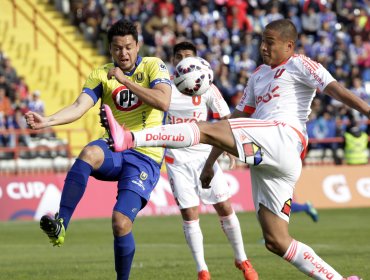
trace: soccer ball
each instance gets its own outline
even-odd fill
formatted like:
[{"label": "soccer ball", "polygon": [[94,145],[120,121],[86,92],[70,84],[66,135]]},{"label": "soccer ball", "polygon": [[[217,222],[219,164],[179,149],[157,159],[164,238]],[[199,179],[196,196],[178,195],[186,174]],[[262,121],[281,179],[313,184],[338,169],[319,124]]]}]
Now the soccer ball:
[{"label": "soccer ball", "polygon": [[207,61],[200,57],[187,57],[182,60],[177,64],[175,68],[174,79],[174,83],[178,90],[182,93],[186,95],[192,96],[197,95],[202,95],[209,89],[213,82],[213,71],[210,65]]}]

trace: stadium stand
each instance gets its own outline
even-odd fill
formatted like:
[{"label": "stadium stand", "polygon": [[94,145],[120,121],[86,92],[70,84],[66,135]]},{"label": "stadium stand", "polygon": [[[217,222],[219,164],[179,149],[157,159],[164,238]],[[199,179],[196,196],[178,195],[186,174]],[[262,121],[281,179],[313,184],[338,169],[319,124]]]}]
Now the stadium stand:
[{"label": "stadium stand", "polygon": [[[240,96],[249,76],[260,63],[258,48],[263,28],[269,21],[284,17],[290,18],[300,31],[297,52],[311,57],[325,66],[333,76],[370,104],[370,5],[368,0],[352,1],[289,0],[285,1],[253,1],[235,0],[217,1],[127,0],[26,0],[26,5],[20,7],[10,0],[5,0],[4,6],[8,18],[2,19],[0,27],[3,32],[0,50],[0,93],[5,88],[5,96],[11,101],[13,110],[30,102],[29,84],[42,90],[46,111],[53,112],[76,97],[81,88],[81,77],[87,74],[93,67],[109,60],[106,50],[106,34],[110,25],[122,17],[136,22],[141,31],[140,40],[142,55],[158,56],[171,67],[171,46],[182,40],[191,40],[196,43],[199,54],[207,59],[214,69],[215,83],[220,89],[232,111]],[[370,122],[359,114],[332,100],[327,96],[318,93],[313,103],[308,128],[310,139],[309,151],[305,160],[305,165],[330,164],[343,164],[343,136],[349,123],[354,123],[370,136]],[[56,130],[58,138],[48,138],[32,142],[34,146],[66,147],[62,154],[70,154],[71,158],[82,145],[100,132],[93,131],[90,124],[96,121],[97,114],[93,112],[80,122],[78,126],[67,127],[71,132]],[[26,43],[5,30],[11,25],[24,24],[23,20],[28,22],[27,33],[37,34]],[[35,10],[38,20],[32,20],[30,15]],[[12,63],[13,58],[20,70],[20,76]],[[47,152],[53,157],[60,152],[54,150]],[[9,134],[2,133],[0,145]],[[62,162],[63,155],[53,160]],[[24,153],[14,153],[22,159]],[[45,66],[41,61],[53,62]],[[9,153],[2,150],[1,157]],[[41,52],[45,56],[32,55]],[[25,132],[25,139],[31,132]],[[38,52],[30,52],[33,47]],[[33,165],[42,166],[42,162]],[[7,53],[3,50],[6,45]],[[9,166],[15,165],[7,162]]]}]

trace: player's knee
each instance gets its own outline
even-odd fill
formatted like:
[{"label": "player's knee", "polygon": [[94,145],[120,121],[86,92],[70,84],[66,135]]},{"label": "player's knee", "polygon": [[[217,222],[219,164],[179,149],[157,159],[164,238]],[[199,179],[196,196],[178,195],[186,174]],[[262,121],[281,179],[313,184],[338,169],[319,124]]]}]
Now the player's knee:
[{"label": "player's knee", "polygon": [[112,221],[112,225],[113,235],[116,236],[122,236],[128,234],[132,229],[132,223],[130,219],[127,216],[121,215],[120,216],[114,215]]},{"label": "player's knee", "polygon": [[91,165],[95,169],[99,168],[103,162],[104,160],[104,153],[102,149],[98,146],[94,146],[96,145],[92,146],[86,146],[81,152],[79,156],[80,159],[83,160]]},{"label": "player's knee", "polygon": [[268,236],[266,237],[265,238],[265,247],[271,252],[280,256],[283,256],[285,252],[283,244],[278,238],[274,238],[273,236]]},{"label": "player's knee", "polygon": [[216,211],[219,216],[224,217],[232,215],[234,211],[229,200],[225,200],[227,201],[220,202],[214,205],[214,207]]}]

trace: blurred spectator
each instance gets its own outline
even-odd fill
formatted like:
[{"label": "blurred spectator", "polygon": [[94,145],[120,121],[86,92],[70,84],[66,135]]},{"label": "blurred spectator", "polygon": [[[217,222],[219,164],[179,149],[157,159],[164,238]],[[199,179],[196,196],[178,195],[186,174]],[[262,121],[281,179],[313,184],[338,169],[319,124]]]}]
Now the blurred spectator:
[{"label": "blurred spectator", "polygon": [[10,58],[6,57],[5,57],[3,61],[2,65],[0,65],[0,74],[1,72],[3,76],[4,75],[8,83],[14,83],[18,81],[17,77],[17,73],[15,69],[12,65]]},{"label": "blurred spectator", "polygon": [[353,43],[351,43],[349,47],[349,51],[351,63],[353,65],[357,65],[362,68],[369,67],[370,67],[370,53],[368,53],[366,49],[362,38],[361,35],[355,35],[353,39]]},{"label": "blurred spectator", "polygon": [[236,23],[240,30],[244,30],[247,32],[252,32],[252,26],[247,16],[248,1],[242,0],[228,0],[226,6],[226,17],[225,15],[226,26],[229,30],[233,27],[234,23]]},{"label": "blurred spectator", "polygon": [[269,23],[276,20],[284,18],[283,17],[283,16],[279,11],[279,7],[277,3],[273,3],[269,11],[266,15],[266,19],[267,23]]},{"label": "blurred spectator", "polygon": [[195,19],[194,15],[191,12],[191,11],[190,7],[186,5],[181,8],[181,13],[177,15],[176,16],[177,31],[182,32],[180,33],[184,32],[186,34],[190,34],[192,31],[192,26]]},{"label": "blurred spectator", "polygon": [[310,6],[307,10],[307,12],[304,12],[301,17],[302,22],[302,26],[303,32],[308,35],[314,36],[315,39],[317,35],[317,34],[321,27],[321,22],[319,14],[318,14],[312,6]]},{"label": "blurred spectator", "polygon": [[209,47],[207,35],[203,32],[199,23],[195,21],[195,22],[192,23],[190,35],[190,39],[197,47],[200,45],[202,45],[206,47],[207,48]]},{"label": "blurred spectator", "polygon": [[98,35],[99,29],[103,15],[103,11],[101,7],[97,1],[95,0],[87,0],[85,4],[83,6],[81,12],[81,21],[79,24],[79,26],[86,39],[91,42],[94,43],[96,42],[99,36]]},{"label": "blurred spectator", "polygon": [[209,9],[207,5],[201,5],[199,9],[199,11],[195,11],[194,13],[195,19],[200,25],[201,27],[201,29],[207,29],[214,24],[215,20],[212,15],[209,11]]},{"label": "blurred spectator", "polygon": [[242,71],[246,71],[248,74],[249,75],[255,70],[257,65],[256,64],[255,60],[251,59],[248,52],[247,51],[243,51],[245,52],[242,52],[239,60],[234,63],[234,69],[237,73]]},{"label": "blurred spectator", "polygon": [[332,45],[328,38],[328,33],[324,31],[320,31],[319,33],[318,31],[318,36],[319,40],[315,42],[312,46],[312,58],[315,60],[319,60],[321,56],[327,58],[331,56],[332,49]]},{"label": "blurred spectator", "polygon": [[169,15],[168,13],[169,13],[167,9],[161,9],[154,15],[148,19],[148,20],[144,25],[145,32],[147,32],[148,37],[144,37],[144,39],[147,39],[147,43],[150,45],[155,46],[154,35],[156,31],[160,31],[164,25],[167,25],[171,30],[175,30],[175,27],[176,23],[173,15]]},{"label": "blurred spectator", "polygon": [[326,31],[332,32],[335,31],[336,27],[337,22],[338,23],[336,14],[332,9],[332,4],[329,2],[327,2],[323,7],[322,11],[320,13],[320,17],[321,25],[326,24],[327,24],[329,28],[330,29]]},{"label": "blurred spectator", "polygon": [[107,55],[109,54],[108,49],[108,42],[107,33],[110,27],[121,18],[121,14],[116,6],[112,6],[109,10],[103,17],[100,25],[99,40],[99,44],[100,53]]},{"label": "blurred spectator", "polygon": [[6,92],[4,87],[0,87],[0,111],[3,115],[5,118],[10,115],[11,115],[13,110],[12,109],[11,100],[6,96]]},{"label": "blurred spectator", "polygon": [[41,99],[40,97],[41,93],[39,90],[35,90],[32,94],[28,106],[29,110],[37,113],[41,115],[42,116],[44,116],[45,113],[44,108],[44,103]]},{"label": "blurred spectator", "polygon": [[349,127],[347,131],[344,134],[344,157],[346,164],[355,165],[368,164],[369,160],[368,141],[368,135],[363,131],[361,131],[359,127],[355,125]]},{"label": "blurred spectator", "polygon": [[267,20],[265,15],[265,11],[264,11],[258,7],[255,7],[253,10],[252,15],[248,15],[248,18],[253,28],[253,33],[260,35],[262,35],[264,28],[267,24]]},{"label": "blurred spectator", "polygon": [[163,49],[165,53],[165,57],[170,57],[172,53],[172,49],[175,44],[176,40],[175,34],[172,30],[167,24],[163,24],[160,30],[156,30],[154,34],[154,41],[156,46],[161,46]]},{"label": "blurred spectator", "polygon": [[369,104],[370,104],[370,92],[367,92],[360,77],[354,77],[352,80],[352,85],[350,88],[351,91],[359,97],[365,101]]}]

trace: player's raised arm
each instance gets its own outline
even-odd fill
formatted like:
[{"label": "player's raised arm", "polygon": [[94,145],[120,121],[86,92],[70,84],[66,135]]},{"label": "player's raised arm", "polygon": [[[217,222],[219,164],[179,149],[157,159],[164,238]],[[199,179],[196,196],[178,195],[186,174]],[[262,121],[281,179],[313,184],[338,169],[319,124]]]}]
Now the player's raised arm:
[{"label": "player's raised arm", "polygon": [[324,89],[324,93],[328,95],[337,100],[338,100],[352,108],[355,109],[369,118],[370,118],[370,106],[363,100],[359,98],[353,93],[349,90],[341,85],[338,81],[333,81]]},{"label": "player's raised arm", "polygon": [[30,128],[35,129],[42,129],[47,127],[66,124],[71,123],[83,116],[90,108],[94,106],[94,102],[92,98],[88,95],[84,93],[81,93],[74,103],[49,116],[43,117],[36,113],[31,111],[26,113],[25,116],[26,121]]}]

